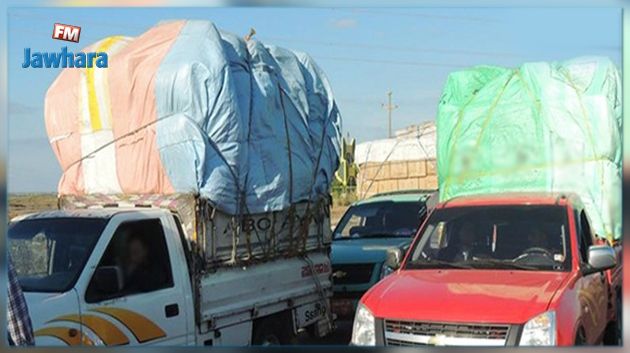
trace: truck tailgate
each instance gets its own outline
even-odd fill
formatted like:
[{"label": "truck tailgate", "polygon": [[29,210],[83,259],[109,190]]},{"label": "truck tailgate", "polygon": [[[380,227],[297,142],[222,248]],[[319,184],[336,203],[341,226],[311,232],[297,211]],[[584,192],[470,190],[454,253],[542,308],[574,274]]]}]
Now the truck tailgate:
[{"label": "truck tailgate", "polygon": [[[242,267],[221,268],[214,273],[205,274],[200,280],[199,299],[200,319],[204,322],[210,321],[213,328],[218,328],[254,318],[260,317],[315,301],[322,300],[322,292],[325,298],[332,296],[331,268],[328,256],[323,252],[310,252],[308,256],[312,262],[312,270],[308,262],[301,258],[280,259],[261,264]],[[311,271],[315,273],[320,284],[321,292],[313,277]]]}]

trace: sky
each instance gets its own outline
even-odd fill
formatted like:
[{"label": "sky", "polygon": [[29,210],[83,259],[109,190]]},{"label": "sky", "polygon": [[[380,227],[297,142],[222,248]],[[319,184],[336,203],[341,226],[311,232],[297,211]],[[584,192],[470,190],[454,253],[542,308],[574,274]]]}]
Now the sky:
[{"label": "sky", "polygon": [[[8,192],[55,192],[61,172],[47,139],[44,123],[43,106],[46,91],[61,69],[25,69],[21,67],[25,46],[40,51],[58,52],[63,45],[75,51],[106,36],[117,35],[137,36],[160,21],[172,19],[203,19],[213,21],[219,29],[242,35],[247,34],[251,26],[256,30],[255,38],[265,43],[275,44],[310,54],[328,76],[342,117],[344,132],[360,142],[387,137],[387,113],[383,108],[389,90],[393,91],[393,101],[398,107],[393,113],[393,130],[435,119],[439,97],[448,74],[453,71],[475,65],[496,65],[514,67],[526,62],[564,60],[583,55],[601,55],[609,57],[621,68],[622,11],[615,8],[478,8],[472,9],[406,8],[225,8],[57,8],[11,8],[8,13],[9,40],[8,45],[9,145]],[[64,43],[51,39],[52,27],[57,22],[82,26],[81,44]]]}]

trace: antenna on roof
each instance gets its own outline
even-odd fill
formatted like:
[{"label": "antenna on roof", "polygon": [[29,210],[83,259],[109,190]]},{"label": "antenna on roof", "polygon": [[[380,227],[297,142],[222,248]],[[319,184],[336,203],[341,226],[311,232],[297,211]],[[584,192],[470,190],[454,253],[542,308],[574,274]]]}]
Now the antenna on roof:
[{"label": "antenna on roof", "polygon": [[245,36],[244,37],[245,41],[249,41],[256,33],[255,29],[252,27],[251,27],[248,34]]}]

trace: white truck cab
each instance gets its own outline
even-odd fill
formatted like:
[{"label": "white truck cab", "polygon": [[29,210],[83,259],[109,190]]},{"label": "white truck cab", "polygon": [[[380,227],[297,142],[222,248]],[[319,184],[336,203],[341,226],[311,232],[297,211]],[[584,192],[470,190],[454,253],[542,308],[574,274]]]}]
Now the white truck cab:
[{"label": "white truck cab", "polygon": [[259,263],[214,267],[200,266],[204,261],[194,252],[178,216],[168,210],[157,208],[115,208],[50,211],[12,219],[9,230],[9,250],[25,294],[35,332],[37,345],[186,345],[236,345],[289,343],[299,329],[311,327],[322,336],[330,330],[332,323],[328,302],[331,295],[330,266],[327,249],[307,252],[290,258],[278,257]]}]

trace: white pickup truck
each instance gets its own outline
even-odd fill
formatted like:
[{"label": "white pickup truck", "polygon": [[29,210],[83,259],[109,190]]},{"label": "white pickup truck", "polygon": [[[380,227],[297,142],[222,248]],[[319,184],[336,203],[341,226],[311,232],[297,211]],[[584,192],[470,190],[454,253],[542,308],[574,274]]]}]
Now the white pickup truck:
[{"label": "white pickup truck", "polygon": [[329,302],[332,291],[329,251],[331,238],[328,200],[312,203],[299,203],[284,211],[236,217],[223,214],[206,201],[190,195],[154,196],[144,197],[64,197],[59,200],[61,209],[18,217],[12,220],[9,230],[9,250],[26,297],[35,331],[37,345],[235,345],[292,343],[298,330],[307,329],[313,334],[324,335],[331,330],[333,323]]}]

